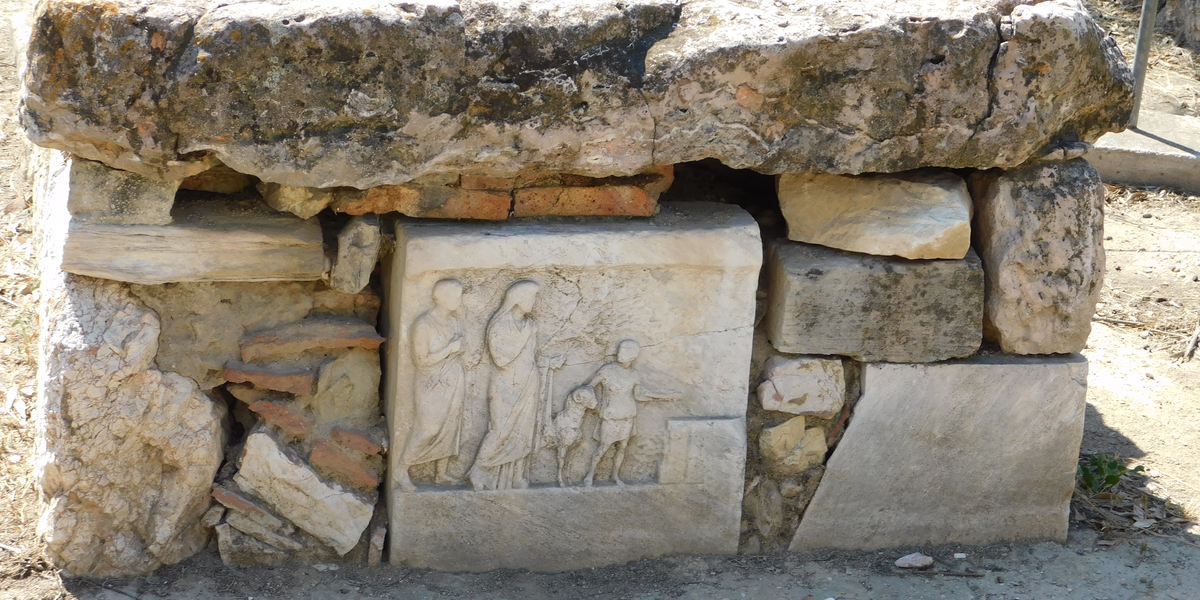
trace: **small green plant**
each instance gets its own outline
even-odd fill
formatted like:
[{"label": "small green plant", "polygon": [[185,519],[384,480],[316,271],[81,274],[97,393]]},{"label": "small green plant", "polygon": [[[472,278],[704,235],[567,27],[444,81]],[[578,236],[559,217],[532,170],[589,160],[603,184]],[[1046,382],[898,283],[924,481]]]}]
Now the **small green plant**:
[{"label": "small green plant", "polygon": [[1130,473],[1141,473],[1145,468],[1140,465],[1130,469],[1114,456],[1101,454],[1091,456],[1088,462],[1080,465],[1078,469],[1078,476],[1083,489],[1093,494],[1102,492],[1109,489],[1118,483],[1123,475]]}]

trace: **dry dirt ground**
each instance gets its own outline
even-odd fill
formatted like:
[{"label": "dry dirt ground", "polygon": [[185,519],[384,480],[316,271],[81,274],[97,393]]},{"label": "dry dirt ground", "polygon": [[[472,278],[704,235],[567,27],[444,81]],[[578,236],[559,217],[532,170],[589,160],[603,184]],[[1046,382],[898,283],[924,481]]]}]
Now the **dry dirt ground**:
[{"label": "dry dirt ground", "polygon": [[[0,0],[0,599],[83,598],[89,599],[330,598],[695,598],[700,599],[779,598],[968,599],[1071,598],[1101,599],[1200,598],[1200,527],[1168,524],[1171,516],[1200,514],[1200,357],[1183,363],[1180,356],[1200,320],[1200,199],[1167,191],[1110,188],[1107,210],[1108,280],[1086,354],[1092,363],[1083,454],[1116,454],[1148,468],[1150,478],[1130,480],[1126,505],[1095,501],[1114,518],[1093,527],[1094,513],[1078,503],[1068,543],[1003,544],[980,548],[902,548],[883,552],[721,557],[676,557],[558,575],[508,571],[469,575],[343,565],[337,568],[228,569],[211,549],[148,577],[124,580],[61,579],[42,557],[35,530],[39,510],[30,461],[34,447],[31,417],[35,383],[37,286],[33,245],[33,214],[25,168],[27,154],[15,116],[17,85],[7,21],[33,4],[30,0]],[[1182,114],[1196,114],[1200,90],[1192,54],[1164,43],[1158,44],[1151,65],[1149,106]],[[1137,15],[1120,0],[1092,3],[1130,56]],[[936,573],[905,573],[891,566],[896,557],[918,549],[937,558]],[[1137,518],[1157,520],[1147,531],[1129,526]]]}]

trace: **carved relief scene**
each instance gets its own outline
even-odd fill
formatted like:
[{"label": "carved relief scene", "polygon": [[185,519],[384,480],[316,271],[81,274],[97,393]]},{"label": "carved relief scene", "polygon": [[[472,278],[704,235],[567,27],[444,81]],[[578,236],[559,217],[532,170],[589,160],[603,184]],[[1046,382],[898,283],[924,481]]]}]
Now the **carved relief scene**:
[{"label": "carved relief scene", "polygon": [[[391,459],[393,530],[430,521],[423,511],[478,516],[478,509],[467,507],[486,497],[522,510],[546,510],[568,519],[583,496],[601,494],[610,507],[633,504],[648,517],[665,509],[688,484],[707,488],[690,492],[698,498],[739,493],[744,459],[744,414],[761,243],[750,215],[735,207],[697,203],[668,207],[647,222],[466,224],[401,221],[396,225],[397,248],[388,271],[387,409],[394,449]],[[729,524],[714,528],[736,542],[737,511],[727,511]],[[720,444],[703,443],[714,422],[718,431],[738,431]],[[535,533],[523,536],[519,544],[546,544]],[[712,515],[682,511],[679,523]],[[500,519],[484,527],[514,527]],[[433,560],[427,547],[416,560]],[[674,488],[678,491],[639,492],[651,488]]]}]

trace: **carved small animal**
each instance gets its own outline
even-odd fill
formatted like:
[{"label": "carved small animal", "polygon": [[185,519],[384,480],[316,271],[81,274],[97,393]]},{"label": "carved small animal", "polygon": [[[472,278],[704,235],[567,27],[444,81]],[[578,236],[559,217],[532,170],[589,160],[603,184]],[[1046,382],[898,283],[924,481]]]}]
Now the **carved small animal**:
[{"label": "carved small animal", "polygon": [[560,487],[565,487],[564,470],[566,459],[570,449],[580,442],[580,434],[583,418],[588,410],[595,410],[597,406],[597,401],[594,389],[589,386],[581,386],[572,391],[568,397],[564,408],[553,417],[552,422],[543,435],[546,447],[556,448],[558,482]]}]

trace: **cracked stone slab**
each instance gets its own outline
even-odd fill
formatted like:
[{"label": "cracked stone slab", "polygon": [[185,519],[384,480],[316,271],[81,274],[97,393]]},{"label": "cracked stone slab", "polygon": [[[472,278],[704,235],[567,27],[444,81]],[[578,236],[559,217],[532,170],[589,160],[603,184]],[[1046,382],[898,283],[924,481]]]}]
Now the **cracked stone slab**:
[{"label": "cracked stone slab", "polygon": [[730,166],[766,172],[893,172],[926,166],[1015,167],[1060,141],[1093,141],[1102,133],[1123,128],[1131,105],[1131,75],[1114,41],[1104,36],[1080,0],[1053,0],[1028,4],[997,0],[800,3],[736,3],[725,0],[586,0],[522,3],[481,0],[432,0],[405,4],[319,0],[304,3],[123,0],[96,5],[76,0],[52,0],[41,4],[30,49],[21,119],[34,142],[145,175],[178,180],[220,162],[267,182],[293,186],[370,188],[442,173],[513,176],[527,170],[596,176],[631,175],[655,166],[715,157]]},{"label": "cracked stone slab", "polygon": [[506,567],[551,571],[607,565],[672,553],[729,553],[736,552],[745,456],[745,416],[761,244],[758,227],[746,211],[728,204],[665,202],[656,217],[635,221],[577,221],[456,224],[401,219],[396,226],[397,248],[384,268],[389,310],[385,393],[392,444],[386,490],[391,508],[392,561],[422,568],[475,571]]},{"label": "cracked stone slab", "polygon": [[801,551],[823,548],[862,550],[908,546],[931,547],[946,544],[986,545],[996,542],[1041,539],[1066,541],[1069,507],[1083,432],[1088,363],[1082,355],[1022,357],[994,354],[936,364],[866,364],[862,392],[845,434],[827,462],[825,474],[795,533],[790,550]]}]

